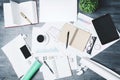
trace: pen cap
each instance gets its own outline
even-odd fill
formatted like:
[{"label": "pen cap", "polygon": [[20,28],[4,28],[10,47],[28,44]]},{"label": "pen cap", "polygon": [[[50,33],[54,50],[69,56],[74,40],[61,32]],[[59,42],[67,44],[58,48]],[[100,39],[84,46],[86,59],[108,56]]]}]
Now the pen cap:
[{"label": "pen cap", "polygon": [[22,78],[21,80],[31,80],[31,79],[34,75],[39,69],[42,65],[42,63],[41,63],[37,60],[35,60],[35,61],[28,71]]}]

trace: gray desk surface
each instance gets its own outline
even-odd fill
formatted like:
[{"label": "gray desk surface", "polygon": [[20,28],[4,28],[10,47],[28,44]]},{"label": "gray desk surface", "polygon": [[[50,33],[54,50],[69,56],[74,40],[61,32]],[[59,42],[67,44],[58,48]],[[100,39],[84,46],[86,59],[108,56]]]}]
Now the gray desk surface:
[{"label": "gray desk surface", "polygon": [[[27,34],[28,36],[28,41],[31,46],[31,36],[32,26],[17,27],[13,28],[4,28],[3,25],[4,27],[3,10],[2,3],[5,2],[9,2],[6,0],[0,0],[0,48],[3,46],[8,42],[14,38],[16,36],[21,33]],[[100,54],[94,57],[93,59],[102,64],[113,70],[119,74],[120,74],[120,41],[118,41],[118,42],[108,48],[100,53]],[[95,18],[104,14],[109,13],[110,13],[115,24],[118,30],[120,30],[120,0],[100,0],[100,7],[95,13],[91,14],[85,14],[94,18]],[[1,48],[0,50],[0,80],[18,80],[18,79],[9,61],[5,55],[2,51]],[[74,76],[69,78],[61,79],[62,80],[104,80],[104,79],[95,73],[90,70],[86,71],[83,75],[79,76]],[[39,73],[34,77],[34,79],[32,80],[43,80],[40,76],[43,74]],[[39,27],[43,24],[37,24],[39,25],[35,25]],[[21,1],[19,0],[14,0],[17,1]],[[23,1],[25,0],[21,0]]]}]

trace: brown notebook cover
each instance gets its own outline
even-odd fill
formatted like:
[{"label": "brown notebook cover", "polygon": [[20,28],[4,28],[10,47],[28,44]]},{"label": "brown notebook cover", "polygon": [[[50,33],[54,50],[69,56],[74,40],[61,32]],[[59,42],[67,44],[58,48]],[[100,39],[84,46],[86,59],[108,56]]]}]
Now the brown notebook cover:
[{"label": "brown notebook cover", "polygon": [[58,38],[59,42],[60,40],[61,42],[66,44],[67,38],[67,33],[70,32],[69,36],[69,40],[68,44],[75,48],[81,50],[79,51],[84,51],[84,50],[89,39],[91,35],[90,33],[84,30],[77,28],[75,28],[77,27],[71,24],[66,23],[63,27]]}]

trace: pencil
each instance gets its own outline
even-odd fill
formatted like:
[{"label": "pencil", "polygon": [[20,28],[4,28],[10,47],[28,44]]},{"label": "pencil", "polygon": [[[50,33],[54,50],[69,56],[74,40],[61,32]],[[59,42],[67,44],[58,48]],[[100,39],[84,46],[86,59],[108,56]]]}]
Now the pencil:
[{"label": "pencil", "polygon": [[31,25],[32,23],[28,18],[23,12],[20,12],[21,16],[25,18]]},{"label": "pencil", "polygon": [[67,38],[66,45],[66,49],[68,46],[69,38],[69,34],[70,32],[68,30],[67,34]]},{"label": "pencil", "polygon": [[53,71],[47,63],[45,60],[44,62],[51,72],[54,74],[54,72]]}]

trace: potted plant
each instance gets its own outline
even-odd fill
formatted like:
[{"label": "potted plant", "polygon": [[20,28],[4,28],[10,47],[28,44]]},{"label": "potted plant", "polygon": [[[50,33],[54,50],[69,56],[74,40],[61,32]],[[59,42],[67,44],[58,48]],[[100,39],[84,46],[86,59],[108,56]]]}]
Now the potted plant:
[{"label": "potted plant", "polygon": [[80,0],[79,3],[79,8],[82,12],[87,13],[91,13],[95,12],[98,7],[98,0]]}]

